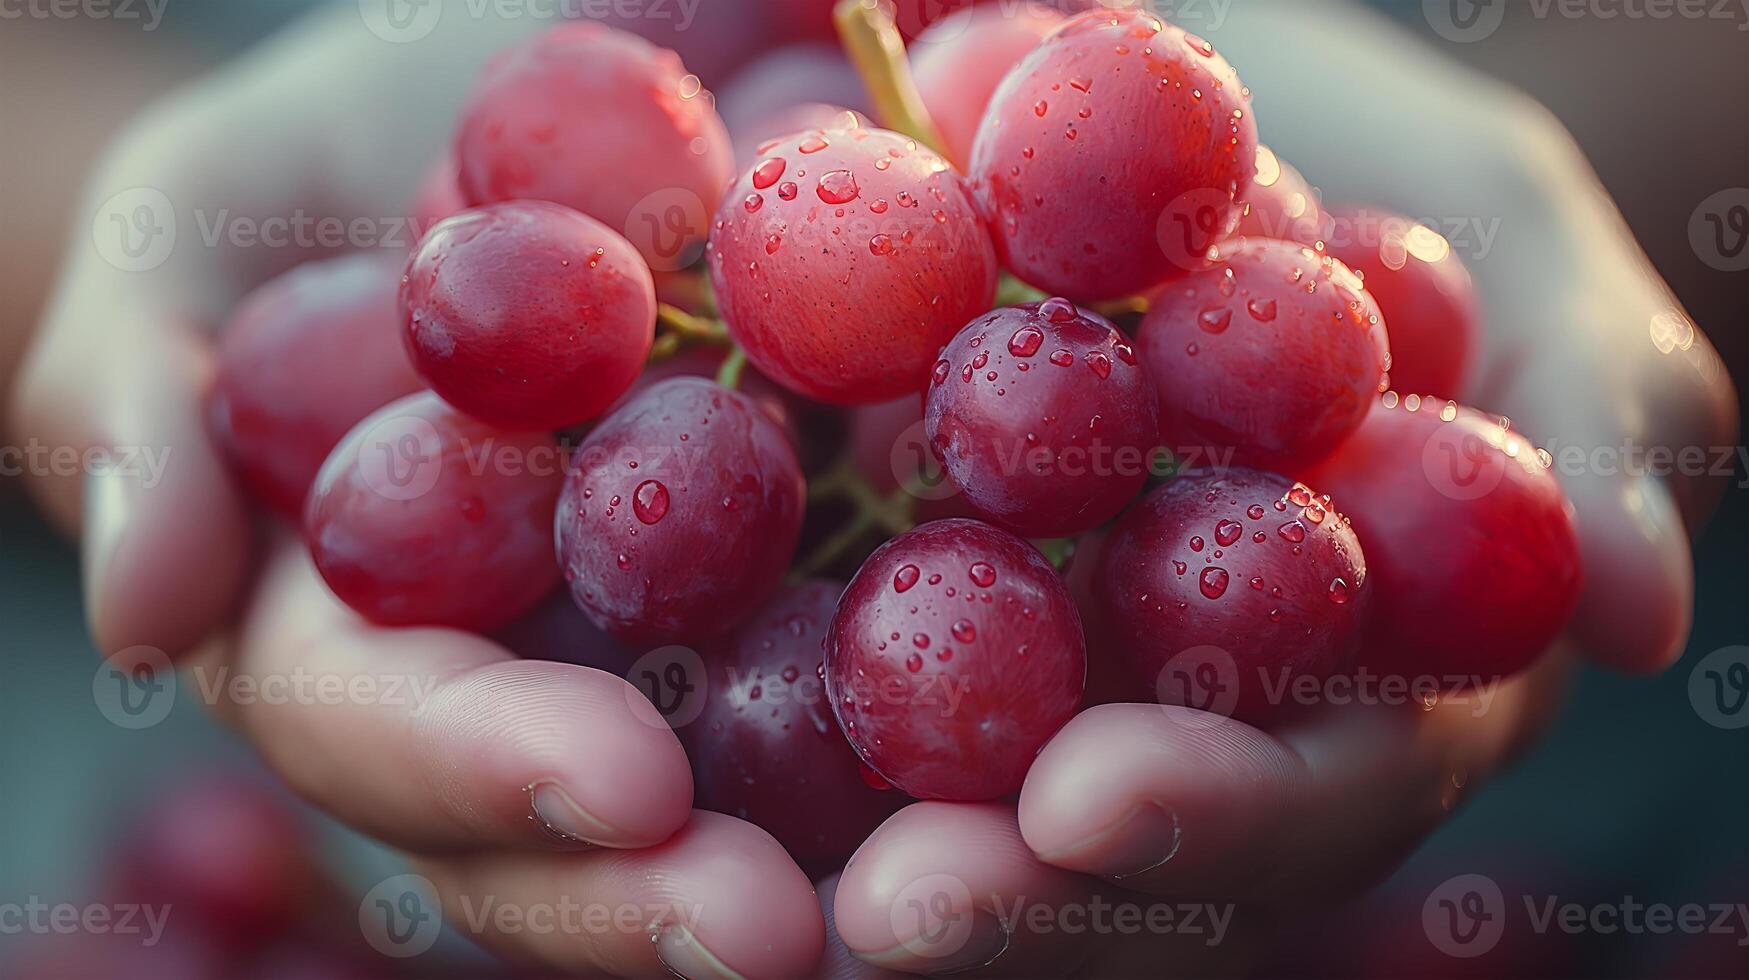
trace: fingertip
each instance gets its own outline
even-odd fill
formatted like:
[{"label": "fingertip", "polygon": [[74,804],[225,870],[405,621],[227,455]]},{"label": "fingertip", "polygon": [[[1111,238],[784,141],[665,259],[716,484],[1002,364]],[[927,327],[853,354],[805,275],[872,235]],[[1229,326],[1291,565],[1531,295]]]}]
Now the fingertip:
[{"label": "fingertip", "polygon": [[[707,977],[784,977],[813,975],[825,952],[825,924],[813,884],[771,835],[750,823],[722,814],[695,810],[686,828],[659,847],[642,856],[671,871],[674,889],[700,910],[696,921],[665,929],[658,937],[655,950],[663,965],[676,974],[696,980]],[[748,901],[748,887],[756,882],[758,901]]]},{"label": "fingertip", "polygon": [[1570,629],[1588,658],[1617,669],[1639,673],[1657,673],[1680,658],[1691,626],[1694,574],[1689,538],[1666,484],[1646,475],[1627,479],[1578,481],[1567,488],[1576,512],[1584,577]]},{"label": "fingertip", "polygon": [[253,533],[247,511],[218,464],[203,447],[185,443],[179,460],[174,448],[164,447],[162,456],[151,458],[147,446],[113,450],[110,462],[93,470],[85,483],[83,523],[83,584],[88,622],[96,647],[106,655],[132,647],[153,647],[174,658],[192,648],[235,613],[235,603],[248,582]]},{"label": "fingertip", "polygon": [[672,731],[637,690],[621,678],[592,668],[555,662],[508,660],[482,666],[447,682],[421,720],[421,728],[431,736],[423,744],[461,749],[452,758],[431,760],[443,779],[464,787],[500,783],[507,810],[517,810],[552,838],[614,848],[643,848],[663,843],[685,826],[692,815],[692,779],[686,754]]}]

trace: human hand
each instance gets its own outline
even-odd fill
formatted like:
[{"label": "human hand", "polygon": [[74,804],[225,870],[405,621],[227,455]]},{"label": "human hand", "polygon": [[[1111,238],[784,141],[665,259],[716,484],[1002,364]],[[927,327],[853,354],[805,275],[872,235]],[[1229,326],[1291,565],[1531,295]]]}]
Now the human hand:
[{"label": "human hand", "polygon": [[[743,821],[691,810],[691,774],[679,741],[641,694],[619,677],[575,665],[518,660],[494,642],[456,630],[385,630],[366,625],[331,596],[293,535],[255,526],[203,425],[202,401],[214,366],[212,334],[242,297],[271,276],[342,246],[405,250],[404,207],[449,130],[454,107],[486,55],[529,26],[453,17],[423,44],[391,45],[371,35],[352,9],[317,16],[141,118],[101,163],[85,199],[101,233],[131,231],[133,252],[79,229],[8,418],[18,441],[88,449],[153,449],[165,463],[160,476],[117,465],[78,479],[41,477],[31,487],[49,514],[81,538],[91,632],[105,655],[142,647],[164,651],[185,669],[183,691],[199,691],[297,793],[349,824],[414,854],[458,928],[508,958],[572,972],[793,975],[808,973],[821,947],[820,915],[808,880],[768,835]],[[589,934],[513,929],[494,917],[470,924],[464,910],[488,900],[523,910],[572,902],[629,911],[632,925]],[[380,241],[234,240],[223,232],[299,217],[367,220]],[[339,701],[232,696],[233,685],[302,678],[383,695]],[[170,219],[181,233],[166,253],[152,252],[166,229]],[[744,900],[751,881],[761,882],[762,903]],[[136,205],[146,207],[147,226],[132,226]]]},{"label": "human hand", "polygon": [[[1648,474],[1556,465],[1577,516],[1586,584],[1563,646],[1524,675],[1434,705],[1345,705],[1270,731],[1183,708],[1111,703],[1085,711],[1061,730],[1035,761],[1016,805],[916,804],[889,820],[847,866],[836,896],[837,930],[851,951],[869,961],[913,973],[986,966],[991,974],[1078,970],[1094,975],[1145,968],[1190,974],[1233,967],[1246,951],[1230,939],[1212,953],[1197,936],[1092,934],[1030,927],[1014,914],[1042,906],[1090,912],[1101,901],[1145,909],[1161,901],[1237,909],[1232,928],[1267,932],[1275,916],[1296,901],[1329,902],[1381,881],[1463,799],[1535,738],[1552,715],[1577,656],[1632,671],[1659,671],[1679,655],[1686,640],[1692,591],[1688,533],[1704,519],[1723,485],[1716,475]],[[1608,450],[1630,446],[1731,447],[1735,442],[1735,393],[1720,360],[1662,283],[1565,133],[1538,106],[1462,70],[1353,9],[1285,4],[1234,6],[1224,27],[1206,33],[1252,88],[1269,142],[1336,200],[1377,202],[1417,216],[1499,221],[1491,253],[1466,256],[1486,311],[1486,337],[1477,377],[1461,401],[1508,415],[1535,444]]]}]

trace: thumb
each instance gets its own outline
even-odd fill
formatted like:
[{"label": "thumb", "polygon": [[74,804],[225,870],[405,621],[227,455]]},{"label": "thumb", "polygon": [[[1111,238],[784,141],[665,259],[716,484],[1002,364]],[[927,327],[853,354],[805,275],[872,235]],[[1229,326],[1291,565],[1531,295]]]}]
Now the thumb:
[{"label": "thumb", "polygon": [[[137,644],[155,647],[174,657],[197,644],[227,617],[244,584],[251,543],[249,516],[203,426],[201,404],[215,363],[210,346],[187,325],[139,310],[93,308],[89,292],[78,300],[57,304],[22,375],[14,417],[17,444],[45,447],[51,464],[32,467],[31,489],[54,518],[76,529],[82,544],[85,605],[94,643],[105,655]],[[80,461],[78,466],[52,465],[55,456]]]}]

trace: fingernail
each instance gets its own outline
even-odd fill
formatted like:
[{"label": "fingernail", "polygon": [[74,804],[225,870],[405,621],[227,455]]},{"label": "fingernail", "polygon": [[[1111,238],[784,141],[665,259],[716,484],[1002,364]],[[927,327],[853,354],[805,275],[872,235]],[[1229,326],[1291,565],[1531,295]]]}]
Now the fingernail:
[{"label": "fingernail", "polygon": [[1181,841],[1181,827],[1177,813],[1173,808],[1154,801],[1145,801],[1134,806],[1118,822],[1070,846],[1045,857],[1047,861],[1063,858],[1071,859],[1078,870],[1117,879],[1132,877],[1160,868],[1177,854]]},{"label": "fingernail", "polygon": [[619,831],[594,816],[578,804],[572,796],[555,782],[539,782],[530,787],[531,802],[535,820],[543,825],[549,832],[566,841],[610,847],[625,846],[619,842],[624,837]]},{"label": "fingernail", "polygon": [[726,965],[696,938],[686,926],[674,923],[655,935],[655,946],[658,959],[670,973],[685,980],[706,980],[711,977],[726,980],[740,980],[741,975]]},{"label": "fingernail", "polygon": [[971,932],[961,950],[952,955],[943,957],[929,972],[945,975],[982,968],[995,962],[1010,947],[1011,935],[998,920],[987,914],[975,913]]},{"label": "fingernail", "polygon": [[86,480],[84,496],[82,527],[83,553],[82,557],[83,585],[88,620],[94,623],[100,621],[109,569],[132,511],[132,500],[127,478],[107,468],[99,466],[93,468]]},{"label": "fingernail", "polygon": [[947,975],[989,966],[1006,952],[1011,942],[1011,934],[996,917],[971,910],[971,923],[962,931],[957,928],[954,919],[928,918],[919,934],[886,951],[861,957],[870,964],[904,972],[924,971],[932,975]]}]

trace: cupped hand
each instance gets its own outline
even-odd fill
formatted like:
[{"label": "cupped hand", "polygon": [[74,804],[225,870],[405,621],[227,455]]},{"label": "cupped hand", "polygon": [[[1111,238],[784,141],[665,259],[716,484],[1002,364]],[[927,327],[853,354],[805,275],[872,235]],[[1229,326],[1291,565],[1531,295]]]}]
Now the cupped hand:
[{"label": "cupped hand", "polygon": [[[822,949],[821,917],[810,882],[768,834],[738,819],[692,810],[691,771],[677,738],[641,694],[619,677],[580,666],[519,660],[489,639],[446,629],[386,630],[366,624],[332,597],[288,528],[257,526],[202,425],[202,400],[214,366],[212,334],[251,288],[294,265],[346,247],[405,251],[411,232],[401,219],[480,62],[509,39],[542,24],[453,15],[420,43],[387,43],[350,8],[331,8],[141,117],[102,162],[85,195],[82,220],[8,414],[16,443],[109,450],[108,463],[83,478],[41,476],[31,487],[49,514],[82,539],[88,618],[101,652],[156,647],[184,668],[181,690],[196,693],[239,729],[295,791],[343,821],[416,856],[455,929],[506,957],[554,970],[632,975],[806,975]],[[536,916],[580,910],[554,928],[535,928]],[[323,219],[349,228],[342,240],[318,232]]]},{"label": "cupped hand", "polygon": [[[1566,640],[1531,670],[1495,686],[1438,701],[1336,705],[1268,733],[1230,719],[1165,705],[1107,704],[1079,714],[1039,754],[1016,804],[918,803],[891,818],[851,860],[836,887],[836,931],[848,950],[867,964],[918,974],[979,968],[991,975],[1080,971],[1092,976],[1141,972],[1194,975],[1237,968],[1283,908],[1352,896],[1386,877],[1458,803],[1535,739],[1551,717],[1577,658],[1635,671],[1660,671],[1682,653],[1693,594],[1689,539],[1723,489],[1719,474],[1641,473],[1621,464],[1630,446],[1701,447],[1709,460],[1736,442],[1735,393],[1719,358],[1656,274],[1570,139],[1538,106],[1458,67],[1364,13],[1331,5],[1234,5],[1224,26],[1207,34],[1252,88],[1266,141],[1323,187],[1326,199],[1377,203],[1418,217],[1499,225],[1490,253],[1464,254],[1485,307],[1486,337],[1476,378],[1462,400],[1505,415],[1537,445],[1555,447],[1556,470],[1575,508],[1586,584]],[[1178,928],[1116,929],[1112,910],[1127,906],[1138,916],[1160,906],[1177,915]],[[1234,916],[1218,942],[1209,917],[1225,908]],[[1561,448],[1578,446],[1585,463],[1563,463]],[[1194,933],[1184,917],[1190,905],[1205,909]],[[1086,927],[1102,906],[1108,911],[1104,930]]]}]

